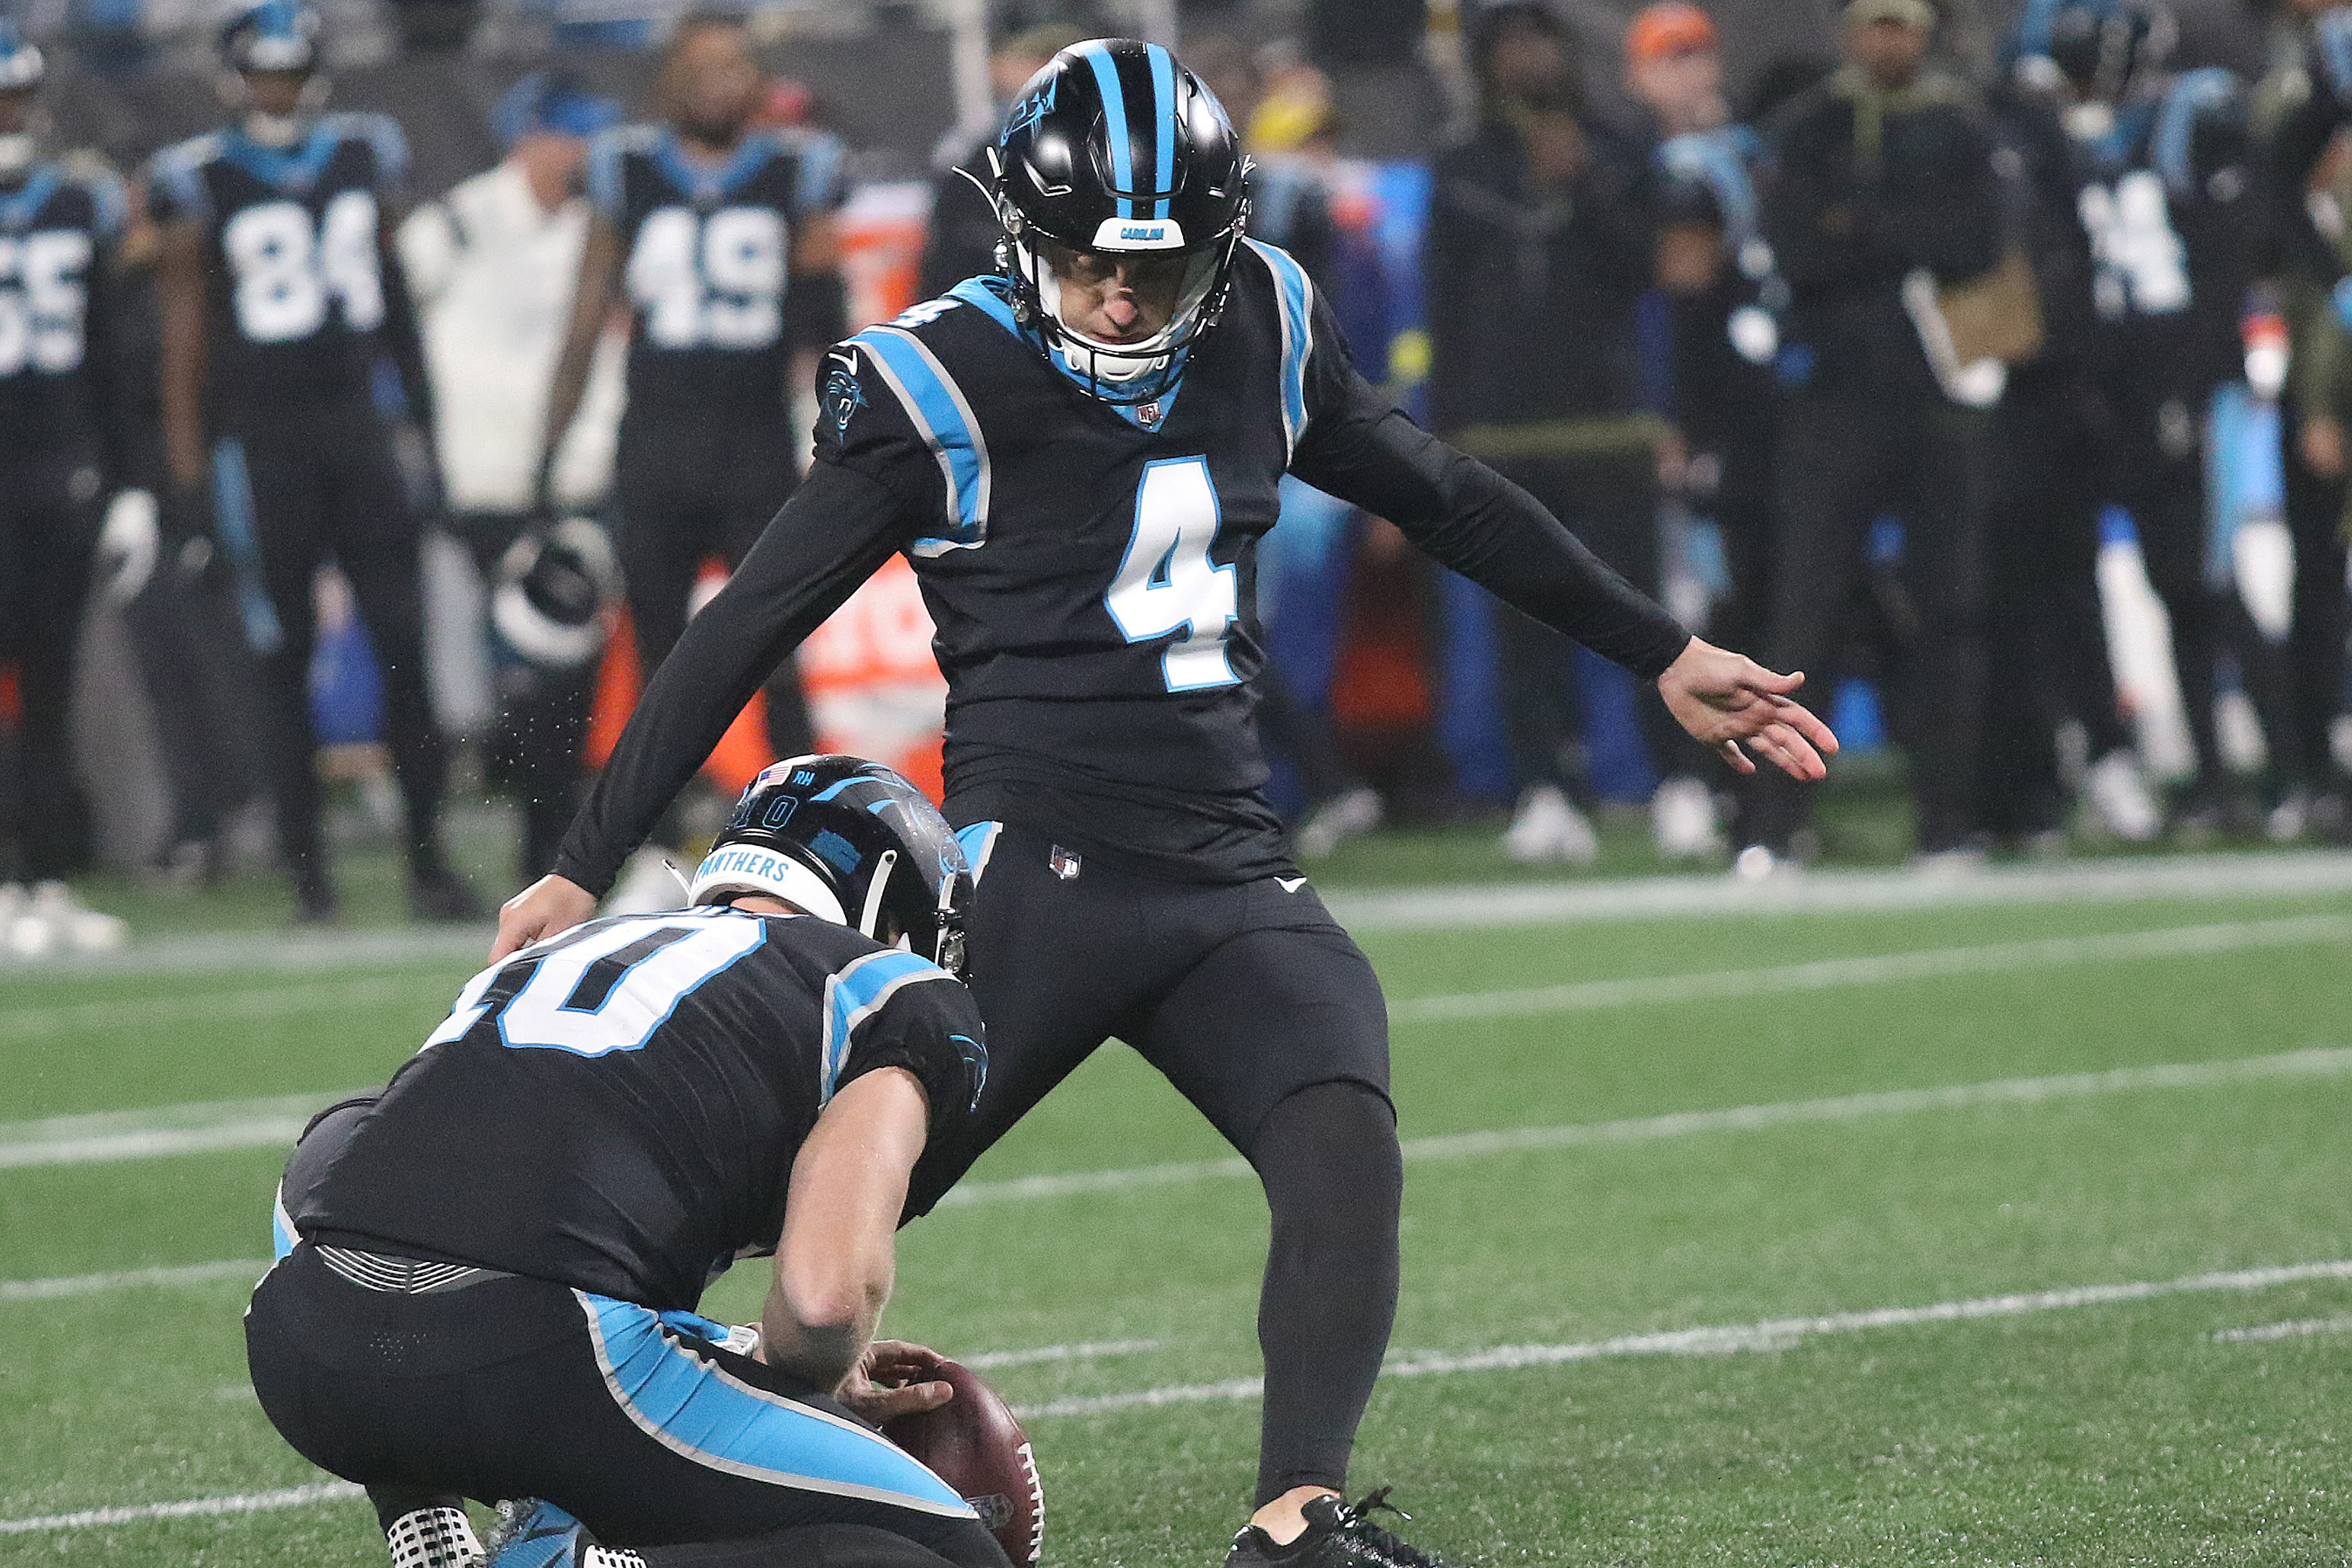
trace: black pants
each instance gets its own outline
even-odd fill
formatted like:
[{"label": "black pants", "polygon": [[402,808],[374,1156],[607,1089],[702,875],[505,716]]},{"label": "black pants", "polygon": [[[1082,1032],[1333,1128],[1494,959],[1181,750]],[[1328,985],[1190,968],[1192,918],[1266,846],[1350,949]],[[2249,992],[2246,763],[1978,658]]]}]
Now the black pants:
[{"label": "black pants", "polygon": [[1259,1320],[1267,1368],[1258,1500],[1302,1485],[1342,1486],[1355,1432],[1384,1352],[1395,1305],[1401,1168],[1390,1101],[1386,1008],[1370,964],[1301,879],[1225,886],[1189,885],[1124,874],[1080,858],[1065,877],[1050,839],[1023,826],[978,824],[959,834],[981,873],[969,939],[973,991],[989,1030],[990,1074],[976,1114],[954,1147],[927,1154],[917,1179],[918,1194],[939,1194],[1108,1037],[1122,1038],[1156,1067],[1261,1173],[1276,1223]]},{"label": "black pants", "polygon": [[[1570,527],[1600,558],[1641,590],[1655,597],[1661,584],[1657,460],[1649,448],[1621,453],[1544,460],[1513,460],[1495,465]],[[1584,797],[1591,791],[1577,755],[1579,709],[1570,639],[1512,607],[1496,606],[1502,703],[1516,782],[1520,788],[1549,783]],[[1637,715],[1643,740],[1661,777],[1704,773],[1707,754],[1675,723],[1654,689],[1636,692]]]},{"label": "black pants", "polygon": [[215,453],[217,526],[225,547],[257,577],[277,628],[256,647],[272,743],[269,761],[281,849],[298,878],[324,876],[320,804],[308,679],[316,639],[314,582],[319,566],[331,558],[351,585],[382,674],[386,739],[406,805],[407,849],[415,869],[438,868],[440,816],[446,771],[446,747],[431,710],[425,662],[419,525],[408,504],[387,426],[366,403],[348,401],[321,405],[290,405],[242,413],[230,420]]},{"label": "black pants", "polygon": [[[690,420],[625,419],[620,433],[614,477],[616,546],[644,678],[648,680],[682,633],[701,562],[714,555],[733,568],[795,488],[797,437],[782,416],[749,419],[721,414]],[[779,758],[812,751],[814,737],[795,665],[787,659],[764,687],[770,743]]]},{"label": "black pants", "polygon": [[2134,521],[2149,583],[2168,611],[2175,670],[2203,788],[2215,788],[2226,774],[2215,725],[2218,662],[2224,652],[2235,654],[2247,693],[2270,737],[2287,734],[2285,651],[2268,643],[2252,619],[2232,581],[2217,577],[2209,565],[2210,505],[2205,472],[2205,394],[2120,383],[2108,390],[2116,412],[2117,437],[2111,489]]},{"label": "black pants", "polygon": [[2062,827],[2067,811],[2055,744],[2059,724],[2070,719],[2082,724],[2094,760],[2129,744],[2105,643],[2104,612],[2096,579],[2100,512],[2109,498],[2105,477],[2114,433],[2093,388],[2072,372],[2029,370],[2015,376],[1994,418],[1992,502],[1988,549],[1988,700],[1983,758],[1985,824],[1997,834],[2023,835]]},{"label": "black pants", "polygon": [[[1006,1568],[1003,1552],[950,1489],[832,1399],[710,1342],[713,1325],[538,1280],[499,1275],[415,1296],[363,1287],[332,1267],[319,1247],[304,1242],[278,1263],[257,1289],[246,1320],[249,1367],[263,1409],[281,1435],[312,1464],[372,1488],[422,1496],[543,1499],[572,1513],[604,1543],[645,1549],[650,1564],[808,1561],[761,1550],[754,1538],[825,1525],[878,1530],[923,1549],[897,1561]],[[721,1542],[688,1552],[657,1549]]]},{"label": "black pants", "polygon": [[[553,668],[535,664],[504,644],[492,630],[493,683],[498,710],[490,749],[490,773],[512,791],[524,820],[517,866],[518,885],[527,885],[551,869],[563,835],[585,792],[584,749],[592,714],[598,668],[594,658],[572,669]],[[530,521],[524,514],[468,512],[451,516],[448,527],[469,549],[486,584],[495,591],[499,562]]]},{"label": "black pants", "polygon": [[2342,791],[2347,782],[2333,756],[2331,731],[2343,708],[2347,637],[2352,637],[2352,598],[2347,591],[2346,483],[2315,476],[2303,462],[2295,437],[2300,413],[2291,401],[2281,407],[2281,426],[2285,450],[2285,511],[2294,547],[2293,626],[2286,662],[2290,681],[2285,732],[2273,742],[2284,775],[2293,783],[2319,791]]},{"label": "black pants", "polygon": [[22,708],[10,758],[0,755],[0,881],[59,879],[83,868],[89,858],[90,828],[88,805],[76,779],[70,742],[69,714],[77,662],[77,645],[90,586],[100,475],[88,455],[68,451],[0,454],[0,662],[15,663]]},{"label": "black pants", "polygon": [[1716,521],[1723,545],[1729,590],[1712,609],[1707,630],[1708,641],[1754,657],[1761,653],[1768,632],[1779,546],[1776,452],[1769,440],[1730,445],[1714,455],[1720,473],[1714,495],[1697,508]]},{"label": "black pants", "polygon": [[[1901,579],[1916,624],[1904,664],[1908,689],[1896,694],[1916,722],[1908,757],[1922,851],[1949,849],[1968,844],[1978,826],[1978,767],[1986,683],[1984,546],[1987,504],[1984,468],[1985,416],[1927,393],[1876,395],[1845,390],[1797,394],[1787,404],[1780,457],[1781,545],[1765,662],[1776,670],[1806,672],[1809,700],[1823,703],[1834,686],[1833,657],[1847,630],[1843,623],[1867,567],[1870,531],[1876,518],[1891,511],[1905,521]],[[1783,851],[1811,816],[1812,787],[1761,767],[1745,790],[1738,840]]]}]

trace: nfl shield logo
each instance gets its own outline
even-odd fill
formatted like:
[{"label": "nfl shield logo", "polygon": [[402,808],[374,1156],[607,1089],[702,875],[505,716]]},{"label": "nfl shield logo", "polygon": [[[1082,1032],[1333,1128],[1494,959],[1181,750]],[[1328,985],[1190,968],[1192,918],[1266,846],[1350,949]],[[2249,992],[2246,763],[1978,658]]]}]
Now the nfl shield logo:
[{"label": "nfl shield logo", "polygon": [[1145,404],[1138,411],[1139,422],[1148,427],[1156,427],[1163,416],[1160,402],[1155,400]]},{"label": "nfl shield logo", "polygon": [[1066,881],[1076,879],[1082,868],[1082,856],[1055,843],[1051,848],[1049,866],[1057,878]]}]

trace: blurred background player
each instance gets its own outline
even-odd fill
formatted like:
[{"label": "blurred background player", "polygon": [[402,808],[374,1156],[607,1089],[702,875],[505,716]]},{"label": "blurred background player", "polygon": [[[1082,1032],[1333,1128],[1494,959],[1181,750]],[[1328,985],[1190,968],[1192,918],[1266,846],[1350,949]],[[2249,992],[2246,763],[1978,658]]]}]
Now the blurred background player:
[{"label": "blurred background player", "polygon": [[[867,1425],[947,1403],[934,1352],[873,1338],[894,1280],[894,1231],[938,1196],[909,1190],[918,1157],[970,1117],[988,1067],[979,1013],[955,975],[972,881],[946,821],[903,777],[856,758],[803,756],[760,774],[695,877],[687,908],[601,921],[552,946],[480,973],[389,1087],[316,1118],[289,1162],[277,1208],[278,1262],[256,1291],[246,1322],[252,1384],[271,1423],[306,1458],[368,1488],[399,1568],[482,1568],[460,1500],[521,1500],[487,1568],[764,1568],[834,1563],[884,1568],[1008,1568],[1003,1552],[954,1490]],[[707,1283],[741,1257],[776,1258],[758,1332],[738,1334],[694,1313]],[[856,846],[855,871],[829,858],[831,844]]]},{"label": "blurred background player", "polygon": [[2196,773],[2176,813],[2181,829],[2207,833],[2252,821],[2247,804],[2236,798],[2215,722],[2220,657],[2232,653],[2269,733],[2284,734],[2282,660],[2248,616],[2231,573],[2212,571],[2207,434],[2214,391],[2242,374],[2241,318],[2253,277],[2261,233],[2245,97],[2231,74],[2215,68],[2172,76],[2162,68],[2176,32],[2171,16],[2148,0],[2064,0],[2029,44],[2054,64],[2061,117],[2072,154],[2075,205],[2092,255],[2092,372],[2111,439],[2101,499],[2125,508],[2134,523],[2150,582],[2168,613],[2175,668],[2196,754]]},{"label": "blurred background player", "polygon": [[1678,478],[1690,506],[1717,524],[1723,542],[1728,590],[1710,610],[1708,635],[1723,646],[1752,649],[1762,644],[1775,546],[1775,452],[1781,407],[1776,369],[1788,291],[1761,230],[1759,178],[1764,146],[1751,126],[1732,122],[1724,93],[1724,68],[1716,26],[1704,11],[1682,0],[1666,0],[1637,13],[1625,36],[1627,90],[1652,115],[1657,135],[1658,280],[1671,309],[1673,419],[1687,450]]},{"label": "blurred background player", "polygon": [[[1902,520],[1900,578],[1913,621],[1901,673],[1919,853],[1928,865],[1965,864],[1980,856],[1977,773],[1985,692],[1984,610],[1985,411],[2000,394],[1998,372],[1963,386],[1930,358],[1916,310],[1933,307],[1935,290],[1988,276],[2003,258],[2003,207],[1989,128],[1971,89],[1926,65],[1937,15],[1927,0],[1853,0],[1843,12],[1847,64],[1832,77],[1786,103],[1767,125],[1775,174],[1764,189],[1764,233],[1791,294],[1781,364],[1788,383],[1779,459],[1779,552],[1766,649],[1775,664],[1826,681],[1871,555],[1874,524],[1890,510]],[[1811,816],[1811,790],[1790,778],[1750,779],[1736,832],[1745,874],[1766,874],[1790,858]]]},{"label": "blurred background player", "polygon": [[128,482],[130,431],[117,391],[109,310],[112,271],[126,222],[124,190],[112,172],[92,157],[44,155],[35,132],[36,100],[46,72],[42,53],[0,17],[0,666],[14,666],[19,715],[12,735],[0,726],[0,955],[119,946],[126,932],[122,921],[82,907],[64,880],[88,863],[91,834],[90,810],[76,780],[68,721],[84,607],[89,597],[101,507],[109,491]]},{"label": "blurred background player", "polygon": [[[1478,126],[1470,139],[1438,156],[1427,250],[1432,423],[1452,445],[1489,463],[1572,527],[1600,558],[1645,594],[1661,586],[1657,509],[1673,433],[1643,395],[1636,311],[1653,281],[1655,241],[1643,154],[1584,111],[1580,59],[1567,22],[1546,4],[1515,0],[1479,11],[1469,44],[1480,96]],[[1592,792],[1579,758],[1573,652],[1566,639],[1521,613],[1498,607],[1500,683],[1519,804],[1503,847],[1513,860],[1589,863],[1598,856],[1598,838],[1578,798]],[[1636,692],[1642,734],[1664,783],[1653,802],[1654,836],[1662,853],[1677,859],[1709,853],[1715,844],[1712,803],[1697,774],[1706,762],[1650,693]]]},{"label": "blurred background player", "polygon": [[[997,271],[995,254],[1003,231],[985,191],[992,175],[985,153],[996,138],[995,120],[979,133],[950,135],[935,153],[931,206],[919,268],[917,298],[937,298],[965,279]],[[988,68],[992,96],[1000,111],[1013,103],[1028,81],[1061,50],[1084,40],[1087,35],[1073,26],[1048,23],[1019,28],[998,38],[991,48]]]},{"label": "blurred background player", "polygon": [[401,254],[423,318],[424,342],[436,393],[436,434],[448,527],[467,546],[488,586],[497,715],[490,771],[510,785],[523,819],[516,868],[526,881],[547,871],[584,784],[584,751],[607,589],[617,587],[610,546],[592,517],[608,490],[620,397],[620,360],[608,340],[553,474],[551,500],[564,521],[534,526],[534,479],[544,443],[546,404],[591,218],[581,184],[590,139],[619,120],[619,107],[561,73],[531,72],[501,97],[494,120],[508,150],[500,163],[417,209],[400,228]]},{"label": "blurred background player", "polygon": [[292,876],[299,921],[332,921],[338,907],[324,840],[309,694],[317,571],[330,557],[350,584],[383,674],[386,738],[404,799],[409,909],[421,919],[478,919],[481,905],[449,867],[441,837],[446,754],[426,692],[418,521],[394,448],[394,417],[431,425],[431,400],[411,304],[392,239],[406,153],[399,127],[383,115],[319,114],[326,82],[317,75],[320,16],[295,0],[266,0],[225,25],[219,48],[239,82],[245,108],[236,124],[159,153],[151,182],[151,212],[161,225],[162,418],[173,507],[205,513],[240,574],[248,640],[259,657],[280,849]]},{"label": "blurred background player", "polygon": [[[731,569],[794,488],[805,438],[793,411],[793,387],[814,382],[814,354],[846,330],[835,214],[842,199],[840,143],[827,134],[800,130],[751,131],[767,87],[740,17],[698,14],[678,24],[656,83],[666,124],[610,131],[592,145],[588,180],[593,213],[562,353],[553,378],[536,486],[539,510],[547,510],[557,450],[580,408],[597,343],[616,300],[631,311],[625,395],[614,479],[617,552],[644,679],[649,680],[683,630],[703,560],[716,556]],[[787,660],[765,684],[768,727],[774,755],[808,751],[811,729],[796,671]],[[675,889],[657,852],[643,858],[616,896],[615,910],[667,903]]]}]

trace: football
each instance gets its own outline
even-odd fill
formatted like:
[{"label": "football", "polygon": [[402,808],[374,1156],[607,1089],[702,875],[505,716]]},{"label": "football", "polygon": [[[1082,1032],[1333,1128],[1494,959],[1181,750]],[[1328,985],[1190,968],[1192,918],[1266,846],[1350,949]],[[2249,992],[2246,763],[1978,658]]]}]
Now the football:
[{"label": "football", "polygon": [[950,1383],[955,1396],[937,1410],[901,1416],[884,1425],[883,1434],[936,1473],[971,1503],[1017,1568],[1033,1568],[1041,1555],[1045,1504],[1032,1446],[1009,1407],[985,1380],[959,1363],[945,1359],[926,1377]]}]

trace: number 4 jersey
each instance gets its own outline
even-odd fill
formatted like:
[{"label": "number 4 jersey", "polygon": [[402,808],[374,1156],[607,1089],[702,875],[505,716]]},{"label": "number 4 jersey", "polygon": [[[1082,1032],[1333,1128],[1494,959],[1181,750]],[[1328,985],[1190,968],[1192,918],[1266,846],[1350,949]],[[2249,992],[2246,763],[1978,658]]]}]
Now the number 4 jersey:
[{"label": "number 4 jersey", "polygon": [[210,315],[210,378],[215,395],[231,403],[305,403],[367,395],[386,311],[385,269],[379,242],[380,216],[394,201],[405,173],[406,144],[395,122],[380,114],[323,115],[291,146],[268,147],[234,127],[177,144],[156,154],[151,183],[151,210],[159,222],[191,221],[204,228]]},{"label": "number 4 jersey", "polygon": [[704,420],[713,413],[776,416],[786,407],[793,333],[787,331],[791,256],[796,233],[809,217],[840,204],[840,143],[824,134],[793,132],[751,133],[721,164],[693,160],[668,130],[634,125],[604,133],[591,146],[589,195],[599,216],[614,226],[625,259],[624,286],[633,314],[627,375],[629,420]]},{"label": "number 4 jersey", "polygon": [[[422,1050],[401,1071],[288,1219],[299,1234],[348,1237],[436,1259],[486,1266],[667,1310],[690,1310],[709,1280],[739,1258],[772,1250],[781,1229],[793,1159],[835,1090],[877,1067],[904,1067],[925,1087],[934,1142],[969,1113],[985,1078],[987,1058],[977,1011],[966,988],[926,961],[828,921],[704,908],[594,921],[520,952],[472,979]],[[938,1195],[918,1192],[916,1213]]]}]

